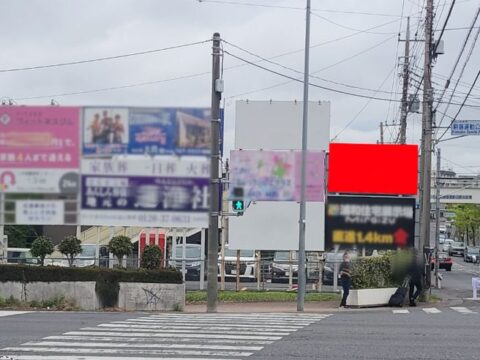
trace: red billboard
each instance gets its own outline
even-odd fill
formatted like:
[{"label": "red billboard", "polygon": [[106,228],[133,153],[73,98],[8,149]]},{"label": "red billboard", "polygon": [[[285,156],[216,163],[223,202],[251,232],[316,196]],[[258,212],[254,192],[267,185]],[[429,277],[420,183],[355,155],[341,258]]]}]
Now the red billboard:
[{"label": "red billboard", "polygon": [[366,144],[352,144],[330,143],[328,178],[328,192],[333,193],[402,195],[417,195],[418,177],[418,145]]}]

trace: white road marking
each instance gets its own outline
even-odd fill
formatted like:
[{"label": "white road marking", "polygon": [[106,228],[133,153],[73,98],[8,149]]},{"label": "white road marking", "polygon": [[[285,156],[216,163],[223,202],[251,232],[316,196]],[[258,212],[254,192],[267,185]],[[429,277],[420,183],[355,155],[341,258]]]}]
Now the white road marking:
[{"label": "white road marking", "polygon": [[30,311],[0,311],[0,317],[12,316],[17,315],[23,314],[30,313]]},{"label": "white road marking", "polygon": [[158,350],[130,349],[124,349],[86,348],[75,348],[41,347],[23,346],[21,347],[9,347],[2,349],[3,351],[26,352],[69,353],[92,354],[96,355],[105,354],[116,354],[124,356],[127,355],[169,355],[204,356],[208,357],[217,356],[227,357],[231,356],[238,357],[247,357],[253,354],[252,352],[232,351],[185,350],[165,349]]},{"label": "white road marking", "polygon": [[429,314],[437,314],[442,312],[439,309],[435,308],[425,308],[421,309],[426,313]]},{"label": "white road marking", "polygon": [[477,313],[465,307],[449,307],[453,310],[463,314],[470,314]]},{"label": "white road marking", "polygon": [[408,314],[409,312],[409,310],[405,309],[398,309],[396,310],[392,310],[393,314]]},{"label": "white road marking", "polygon": [[[139,332],[128,333],[122,332],[115,332],[108,328],[109,331],[95,331],[97,328],[84,328],[89,330],[82,331],[75,331],[67,332],[66,335],[80,335],[99,336],[132,337],[149,337],[172,338],[189,338],[202,339],[206,338],[213,339],[224,339],[247,340],[279,340],[283,337],[279,336],[255,336],[241,335],[219,334],[177,334],[144,332],[143,333]],[[94,329],[92,331],[90,329]]]},{"label": "white road marking", "polygon": [[148,328],[176,329],[182,329],[186,328],[193,329],[207,328],[212,327],[216,329],[227,329],[232,330],[236,328],[260,329],[269,328],[270,330],[274,329],[280,331],[284,330],[293,331],[303,328],[305,326],[297,325],[298,326],[290,325],[271,325],[267,323],[262,325],[235,324],[220,325],[216,322],[207,323],[203,322],[192,325],[191,322],[186,322],[185,324],[177,323],[176,325],[172,325],[168,322],[160,322],[154,325],[143,321],[129,320],[124,321],[116,321],[109,324],[128,324],[142,326],[148,326]]},{"label": "white road marking", "polygon": [[[15,360],[121,360],[122,358],[117,356],[113,357],[107,356],[70,356],[64,355],[60,356],[44,355],[15,355]],[[154,360],[150,357],[139,357],[135,356],[133,357],[123,358],[129,360]],[[211,360],[211,358],[197,358],[199,357],[191,358],[185,358],[181,357],[182,360]],[[162,357],[162,360],[178,360],[178,358]],[[231,358],[225,359],[215,358],[215,360],[235,360]]]},{"label": "white road marking", "polygon": [[[71,335],[59,335],[46,337],[42,340],[52,340],[75,341],[99,341],[110,342],[133,343],[146,343],[150,342],[161,343],[167,343],[171,342],[178,343],[188,343],[196,340],[187,337],[177,338],[141,338],[143,337],[138,338],[134,337],[130,338],[107,336],[93,336]],[[254,345],[266,345],[273,344],[275,341],[257,340],[243,340],[221,339],[210,339],[201,339],[202,343],[213,344],[231,344]]]}]

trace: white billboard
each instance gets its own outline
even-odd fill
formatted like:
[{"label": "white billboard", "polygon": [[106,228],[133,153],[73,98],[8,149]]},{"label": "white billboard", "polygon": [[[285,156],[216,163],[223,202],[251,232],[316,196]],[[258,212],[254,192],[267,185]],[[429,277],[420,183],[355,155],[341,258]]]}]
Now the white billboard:
[{"label": "white billboard", "polygon": [[[269,150],[301,150],[302,141],[301,137],[302,129],[303,103],[294,101],[237,101],[236,106],[235,149],[252,150],[262,149]],[[262,202],[258,201],[247,208],[243,216],[230,218],[229,249],[285,250],[298,250],[299,223],[299,204],[295,202],[278,201],[272,202]],[[308,150],[327,150],[330,136],[330,102],[309,102],[308,131]],[[306,251],[324,251],[324,226],[325,204],[321,202],[306,202]]]},{"label": "white billboard", "polygon": [[16,200],[16,225],[62,225],[65,223],[64,218],[64,202],[60,200]]}]

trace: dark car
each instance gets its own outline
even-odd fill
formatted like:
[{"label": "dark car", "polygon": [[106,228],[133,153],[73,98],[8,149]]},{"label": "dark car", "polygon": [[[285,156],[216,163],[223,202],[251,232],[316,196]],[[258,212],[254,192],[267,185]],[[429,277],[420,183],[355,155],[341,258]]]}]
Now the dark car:
[{"label": "dark car", "polygon": [[175,246],[175,256],[169,260],[169,265],[176,268],[178,271],[183,272],[183,268],[182,263],[185,263],[184,270],[185,268],[185,280],[195,281],[200,279],[201,261],[201,246],[196,244],[186,244],[185,249],[185,257],[183,257],[183,246],[179,244]]},{"label": "dark car", "polygon": [[274,255],[273,261],[271,265],[271,271],[270,269],[272,283],[277,282],[288,281],[291,274],[293,282],[297,282],[298,278],[298,274],[297,253],[295,252],[290,253],[289,251],[276,251]]},{"label": "dark car", "polygon": [[471,262],[475,263],[479,261],[480,259],[480,247],[473,247],[467,246],[467,247],[464,253],[464,261],[467,262]]}]

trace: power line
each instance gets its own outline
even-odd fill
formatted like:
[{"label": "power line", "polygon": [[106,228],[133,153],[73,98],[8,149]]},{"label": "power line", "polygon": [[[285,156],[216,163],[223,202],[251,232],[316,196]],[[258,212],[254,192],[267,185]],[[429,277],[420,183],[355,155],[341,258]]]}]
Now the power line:
[{"label": "power line", "polygon": [[[311,11],[311,14],[318,18],[323,20],[329,23],[339,27],[342,28],[352,31],[363,31],[360,29],[352,28],[352,27],[344,25],[329,19],[316,13],[313,11]],[[387,32],[377,32],[365,31],[366,33],[378,35],[390,35],[395,33]]]},{"label": "power line", "polygon": [[[357,119],[363,112],[366,109],[373,99],[368,99],[368,100],[364,105],[357,113],[342,129],[342,130],[337,133],[331,140],[332,142],[336,140],[340,134],[341,135],[354,121],[358,120]],[[390,70],[387,76],[382,82],[378,88],[380,90],[390,77],[396,68],[396,64],[391,71]]]},{"label": "power line", "polygon": [[0,73],[16,72],[21,71],[34,70],[50,68],[67,66],[83,64],[104,61],[130,57],[155,53],[176,49],[202,44],[212,41],[210,39],[208,40],[200,41],[157,49],[135,52],[112,56],[95,58],[91,59],[82,60],[52,64],[32,66],[15,68],[5,69],[0,69]]},{"label": "power line", "polygon": [[[435,54],[438,47],[440,41],[443,35],[447,24],[449,20],[455,4],[456,0],[453,0],[450,7],[443,25],[439,36],[435,44],[434,51],[433,49],[433,54]],[[445,3],[444,4],[445,6]],[[442,10],[443,12],[443,9]]]},{"label": "power line", "polygon": [[458,110],[456,114],[448,126],[442,134],[437,140],[438,141],[442,139],[444,135],[445,135],[452,125],[457,118],[464,106],[470,94],[480,75],[480,69],[477,73],[477,74],[473,83],[462,104]]},{"label": "power line", "polygon": [[202,76],[211,74],[210,70],[209,72],[205,72],[176,77],[166,79],[144,82],[124,85],[113,87],[100,88],[98,89],[84,90],[72,92],[60,93],[47,95],[43,95],[27,97],[14,98],[13,100],[20,101],[59,97],[77,95],[102,92],[117,90],[145,86],[157,84],[179,80],[184,79],[188,79]]},{"label": "power line", "polygon": [[[309,85],[318,88],[329,91],[343,94],[357,97],[375,100],[384,101],[390,102],[391,101],[399,102],[399,100],[391,100],[386,98],[382,98],[360,94],[353,93],[341,90],[331,88],[323,86],[309,82]],[[268,68],[260,65],[251,61],[242,58],[230,52],[225,50],[224,52],[229,55],[239,60],[247,63],[263,70],[294,81],[301,83],[303,83],[303,80],[290,76]]]},{"label": "power line", "polygon": [[[305,10],[305,7],[299,7],[279,5],[264,4],[260,4],[256,3],[235,1],[215,0],[197,0],[198,2],[203,3],[214,3],[228,5],[236,5],[254,7],[273,8],[295,10]],[[350,14],[371,16],[388,17],[399,17],[398,15],[382,13],[365,12],[355,11],[347,11],[327,9],[322,9],[312,8],[312,10],[320,12],[332,13],[345,14]]]}]

